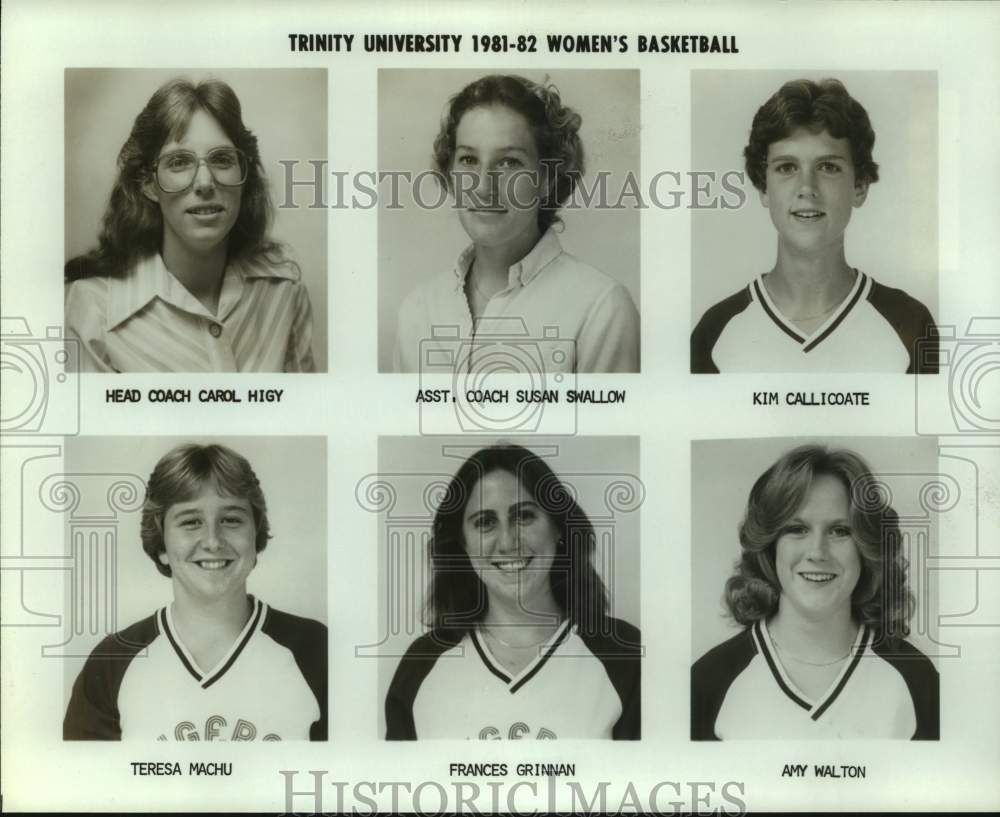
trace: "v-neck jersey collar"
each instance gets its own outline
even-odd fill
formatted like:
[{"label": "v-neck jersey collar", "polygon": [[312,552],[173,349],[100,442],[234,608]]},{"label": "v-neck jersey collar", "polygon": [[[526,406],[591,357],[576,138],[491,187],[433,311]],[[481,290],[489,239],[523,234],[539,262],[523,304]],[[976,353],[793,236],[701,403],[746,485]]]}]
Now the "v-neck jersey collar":
[{"label": "v-neck jersey collar", "polygon": [[538,655],[518,673],[512,677],[506,669],[495,659],[486,643],[481,637],[478,629],[473,629],[470,634],[470,638],[475,649],[488,671],[507,685],[510,693],[514,694],[537,674],[561,645],[565,642],[573,630],[570,624],[569,620],[565,620],[550,638],[540,646]]},{"label": "v-neck jersey collar", "polygon": [[854,284],[847,295],[824,323],[808,334],[804,332],[792,322],[783,316],[771,298],[764,283],[764,274],[759,275],[750,285],[751,297],[758,302],[765,313],[778,328],[796,342],[802,345],[802,351],[806,353],[810,351],[831,335],[862,299],[866,297],[871,287],[871,278],[862,272],[857,269]]},{"label": "v-neck jersey collar", "polygon": [[258,599],[251,597],[253,605],[249,619],[228,651],[210,671],[206,672],[199,667],[193,656],[181,640],[176,627],[173,622],[169,604],[160,610],[156,616],[157,624],[166,637],[182,664],[204,690],[221,679],[236,661],[255,633],[262,626],[268,606]]},{"label": "v-neck jersey collar", "polygon": [[835,701],[843,691],[871,642],[872,632],[866,624],[860,627],[850,651],[851,658],[845,664],[841,671],[828,688],[816,701],[810,701],[808,697],[799,690],[787,674],[774,648],[773,643],[765,622],[761,620],[753,625],[752,632],[753,641],[758,652],[764,659],[775,681],[784,694],[800,707],[808,711],[813,722],[818,720]]}]

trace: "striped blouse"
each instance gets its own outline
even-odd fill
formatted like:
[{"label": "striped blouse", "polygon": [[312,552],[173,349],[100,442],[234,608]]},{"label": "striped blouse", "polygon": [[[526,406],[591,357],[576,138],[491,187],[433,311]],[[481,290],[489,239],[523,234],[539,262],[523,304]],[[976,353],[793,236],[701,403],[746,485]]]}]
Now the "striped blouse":
[{"label": "striped blouse", "polygon": [[231,262],[226,268],[216,314],[212,314],[167,270],[159,254],[142,261],[123,278],[95,277],[75,281],[67,285],[65,312],[68,336],[81,341],[80,371],[93,372],[315,372],[311,348],[312,323],[310,302],[298,268],[293,262],[271,263],[263,260]]}]

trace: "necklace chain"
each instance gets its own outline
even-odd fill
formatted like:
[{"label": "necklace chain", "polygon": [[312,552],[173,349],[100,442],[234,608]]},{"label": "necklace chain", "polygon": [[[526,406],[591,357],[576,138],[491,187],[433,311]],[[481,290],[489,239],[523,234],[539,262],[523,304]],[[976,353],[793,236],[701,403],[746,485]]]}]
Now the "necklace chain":
[{"label": "necklace chain", "polygon": [[834,665],[843,661],[851,655],[853,649],[850,649],[842,656],[831,661],[819,662],[808,661],[797,657],[786,651],[772,635],[771,640],[774,645],[784,657],[789,659],[797,663],[809,666],[820,667],[825,667]]},{"label": "necklace chain", "polygon": [[513,644],[502,639],[485,626],[481,626],[479,630],[496,642],[505,647],[512,649],[524,649],[537,647],[546,642],[553,635],[550,633],[538,641],[528,644]]}]

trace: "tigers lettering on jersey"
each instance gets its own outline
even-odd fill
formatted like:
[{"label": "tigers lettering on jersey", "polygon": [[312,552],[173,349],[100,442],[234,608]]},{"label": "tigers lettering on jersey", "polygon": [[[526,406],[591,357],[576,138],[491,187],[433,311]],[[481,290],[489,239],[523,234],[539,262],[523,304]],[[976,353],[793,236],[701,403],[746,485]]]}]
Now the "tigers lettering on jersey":
[{"label": "tigers lettering on jersey", "polygon": [[132,739],[193,741],[326,740],[327,727],[327,633],[325,625],[270,608],[260,600],[253,600],[251,616],[237,640],[215,666],[204,671],[184,644],[172,620],[169,607],[102,641],[90,656],[75,683],[64,722],[64,740]]}]

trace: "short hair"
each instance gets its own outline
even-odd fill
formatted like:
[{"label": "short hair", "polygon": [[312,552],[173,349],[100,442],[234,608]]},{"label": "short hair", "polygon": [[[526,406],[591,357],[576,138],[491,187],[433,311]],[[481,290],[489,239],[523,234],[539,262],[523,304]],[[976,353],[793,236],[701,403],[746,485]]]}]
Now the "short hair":
[{"label": "short hair", "polygon": [[104,214],[97,248],[67,262],[65,269],[67,281],[99,275],[123,276],[138,262],[159,252],[162,240],[163,222],[160,205],[146,196],[143,191],[152,178],[154,164],[164,144],[184,134],[195,111],[201,110],[212,116],[231,141],[248,158],[248,176],[242,187],[240,212],[227,238],[228,259],[263,257],[276,262],[281,256],[280,245],[266,238],[273,210],[261,161],[257,138],[243,123],[241,103],[232,88],[222,80],[208,79],[196,84],[185,78],[175,78],[161,85],[135,119],[132,129],[117,158],[118,173]]},{"label": "short hair", "polygon": [[745,167],[750,180],[759,191],[766,192],[766,168],[769,148],[772,143],[787,138],[796,130],[803,128],[815,133],[826,130],[834,138],[845,138],[849,141],[856,182],[870,184],[878,182],[878,166],[872,156],[875,134],[865,108],[849,94],[843,83],[836,79],[824,79],[818,82],[800,79],[786,83],[759,108],[754,117],[748,143],[744,149]]},{"label": "short hair", "polygon": [[768,618],[777,612],[781,589],[775,565],[777,541],[786,525],[805,501],[814,479],[819,476],[832,476],[841,481],[847,491],[852,535],[860,557],[861,572],[851,600],[852,614],[856,620],[872,627],[880,637],[902,637],[908,635],[914,600],[907,583],[907,563],[902,553],[897,514],[889,504],[885,487],[880,484],[863,458],[853,451],[806,444],[786,453],[757,479],[750,493],[744,518],[738,530],[742,551],[734,573],[726,583],[725,601],[731,616],[743,626]]},{"label": "short hair", "polygon": [[171,506],[194,499],[206,484],[211,484],[220,496],[234,497],[248,500],[252,509],[255,527],[255,550],[259,553],[265,548],[270,535],[270,529],[265,498],[258,479],[247,459],[230,448],[218,444],[202,445],[191,443],[175,447],[158,461],[148,481],[141,519],[141,537],[143,549],[163,576],[172,576],[171,568],[160,561],[159,556],[165,552],[163,533],[164,517]]},{"label": "short hair", "polygon": [[548,185],[538,210],[538,227],[543,232],[559,220],[557,210],[571,197],[585,170],[583,145],[579,135],[582,119],[572,108],[563,105],[557,88],[551,83],[537,83],[518,75],[489,75],[472,82],[450,99],[433,146],[433,157],[436,168],[443,176],[450,191],[452,184],[452,165],[456,151],[456,134],[461,119],[470,109],[499,105],[511,109],[524,117],[533,133],[540,161],[548,172]]},{"label": "short hair", "polygon": [[549,577],[552,594],[562,613],[583,632],[598,632],[605,624],[608,614],[607,591],[593,564],[595,537],[592,525],[569,488],[565,486],[541,457],[527,449],[513,444],[498,444],[477,451],[462,464],[451,481],[436,511],[430,545],[431,581],[427,602],[427,620],[432,626],[457,631],[466,629],[484,617],[488,608],[487,590],[475,572],[467,551],[463,533],[464,512],[473,490],[480,480],[489,474],[500,471],[512,474],[551,520],[560,535]]}]

